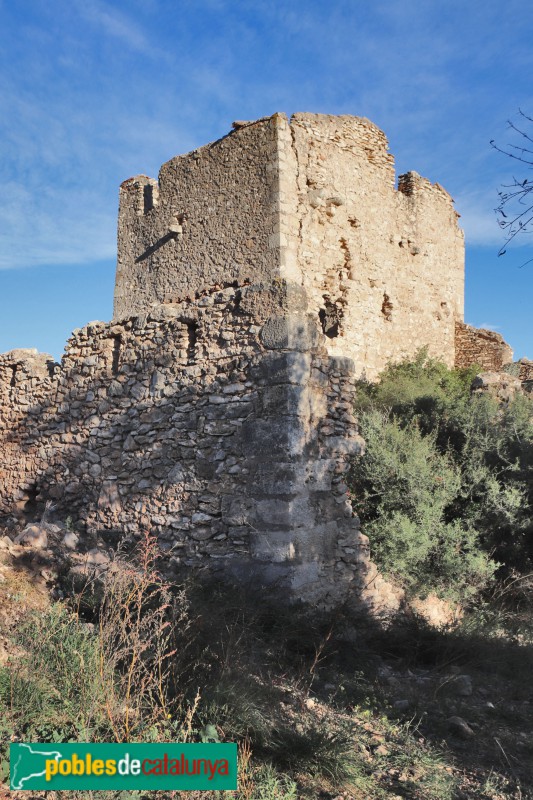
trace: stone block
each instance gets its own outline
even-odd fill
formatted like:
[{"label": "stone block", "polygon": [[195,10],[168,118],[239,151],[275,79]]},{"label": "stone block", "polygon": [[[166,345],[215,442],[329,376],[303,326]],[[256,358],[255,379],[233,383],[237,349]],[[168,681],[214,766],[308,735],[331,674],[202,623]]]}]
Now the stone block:
[{"label": "stone block", "polygon": [[306,291],[301,284],[278,280],[269,283],[252,285],[242,289],[239,305],[239,310],[260,322],[266,321],[270,316],[278,314],[282,311],[303,312],[307,309],[308,304]]},{"label": "stone block", "polygon": [[315,521],[313,510],[310,506],[308,496],[304,494],[291,499],[271,498],[258,500],[256,504],[256,526],[263,528],[309,528],[313,526]]},{"label": "stone block", "polygon": [[[295,598],[309,598],[312,594],[313,590],[318,593],[320,580],[320,564],[316,561],[311,561],[304,564],[300,564],[296,566],[291,575],[291,587]],[[327,580],[324,580],[324,593],[331,592],[332,587]]]},{"label": "stone block", "polygon": [[246,458],[263,459],[268,461],[278,458],[296,457],[301,455],[309,438],[309,430],[298,417],[282,417],[278,418],[258,419],[245,422],[242,426],[240,435],[241,441],[242,453]]},{"label": "stone block", "polygon": [[316,324],[309,316],[299,315],[278,316],[271,316],[265,323],[260,334],[261,341],[267,349],[280,350],[292,350],[306,352],[316,347],[319,341],[319,332]]},{"label": "stone block", "polygon": [[326,459],[322,458],[313,461],[307,468],[305,481],[310,491],[327,492],[331,491],[332,478],[335,472],[336,463],[334,459]]},{"label": "stone block", "polygon": [[256,380],[261,384],[273,385],[274,384],[291,384],[302,385],[307,383],[309,378],[311,362],[311,356],[307,353],[294,352],[280,353],[266,353],[256,367],[252,368],[251,375],[252,380]]},{"label": "stone block", "polygon": [[323,446],[325,451],[329,453],[334,453],[337,455],[356,456],[364,454],[365,443],[363,438],[359,436],[356,436],[352,438],[346,438],[339,436],[330,436],[326,438]]},{"label": "stone block", "polygon": [[288,498],[297,494],[304,485],[306,474],[306,468],[300,464],[280,461],[256,461],[250,460],[250,481],[254,488],[254,496],[259,498],[263,496],[281,496]]},{"label": "stone block", "polygon": [[259,560],[275,563],[294,561],[297,556],[295,547],[290,533],[283,531],[270,531],[266,532],[252,531],[250,534],[250,549],[252,558]]},{"label": "stone block", "polygon": [[223,522],[230,526],[243,526],[255,523],[256,518],[255,503],[251,497],[243,496],[225,496],[222,498],[221,509]]},{"label": "stone block", "polygon": [[278,384],[279,385],[266,386],[261,393],[260,397],[262,409],[262,414],[266,416],[288,415],[293,416],[303,416],[309,413],[310,401],[309,397],[310,393],[308,388],[300,385]]},{"label": "stone block", "polygon": [[98,499],[98,509],[113,514],[118,514],[122,509],[122,504],[116,482],[104,481],[101,488]]},{"label": "stone block", "polygon": [[329,356],[329,368],[330,372],[338,372],[347,375],[353,375],[355,371],[354,361],[350,357],[336,356]]}]

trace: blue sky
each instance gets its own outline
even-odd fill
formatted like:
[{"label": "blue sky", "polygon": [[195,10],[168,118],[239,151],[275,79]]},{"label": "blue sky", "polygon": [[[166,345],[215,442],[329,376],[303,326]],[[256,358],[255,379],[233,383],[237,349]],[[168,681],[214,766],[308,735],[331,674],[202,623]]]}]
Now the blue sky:
[{"label": "blue sky", "polygon": [[526,177],[511,162],[491,149],[488,140],[511,141],[506,120],[517,118],[519,107],[533,115],[533,7],[522,0],[447,0],[375,0],[371,3],[345,0],[269,0],[52,0],[0,0],[0,350],[35,346],[58,357],[71,330],[95,319],[110,319],[114,281],[118,187],[122,180],[141,172],[155,177],[162,162],[226,134],[233,119],[254,119],[277,111],[345,113],[368,117],[387,133],[399,173],[412,169],[445,186],[455,199],[467,239],[466,321],[500,331],[514,348],[516,357],[533,356],[533,333],[529,311],[533,294],[533,264],[519,268],[533,253],[533,237],[500,259],[496,254],[503,241],[494,213],[499,186],[513,176]]}]

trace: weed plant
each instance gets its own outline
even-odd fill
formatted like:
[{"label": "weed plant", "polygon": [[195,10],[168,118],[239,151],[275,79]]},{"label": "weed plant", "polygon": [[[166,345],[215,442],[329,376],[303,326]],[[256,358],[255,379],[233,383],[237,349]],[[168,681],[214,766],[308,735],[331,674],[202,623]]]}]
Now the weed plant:
[{"label": "weed plant", "polygon": [[[407,668],[424,666],[437,671],[458,665],[495,670],[507,679],[511,669],[526,688],[531,666],[518,634],[505,651],[474,628],[439,633],[414,620],[392,625],[385,631],[349,617],[361,634],[356,647],[342,639],[347,620],[342,611],[320,616],[304,608],[280,609],[249,587],[231,587],[190,577],[172,586],[158,575],[156,543],[145,535],[132,554],[120,553],[102,581],[99,607],[91,607],[89,624],[76,609],[90,609],[78,598],[27,621],[16,638],[23,654],[13,666],[0,670],[0,769],[6,769],[8,740],[81,741],[237,741],[239,745],[239,792],[212,795],[213,800],[291,800],[335,796],[343,790],[358,800],[383,800],[393,795],[419,800],[450,800],[458,796],[453,762],[444,745],[432,746],[420,732],[419,719],[401,720],[394,716],[385,689],[376,687],[376,665],[382,654]],[[152,793],[112,792],[97,796],[99,800],[158,797]],[[482,779],[490,786],[504,785],[501,772]],[[510,607],[514,589],[510,585],[501,602]],[[509,752],[509,739],[499,735],[499,743]],[[57,793],[57,798],[76,798],[78,793]],[[384,744],[381,754],[376,748],[376,739]],[[201,793],[197,800],[208,800],[209,794]],[[444,689],[434,699],[439,702]]]},{"label": "weed plant", "polygon": [[387,367],[378,384],[359,383],[356,411],[367,447],[365,456],[355,460],[351,476],[351,489],[355,508],[371,541],[371,549],[381,569],[414,594],[433,592],[465,603],[498,581],[514,573],[533,573],[533,399],[520,394],[506,404],[485,393],[471,395],[470,386],[476,367],[458,371],[427,358],[427,353],[422,350],[414,361]]}]

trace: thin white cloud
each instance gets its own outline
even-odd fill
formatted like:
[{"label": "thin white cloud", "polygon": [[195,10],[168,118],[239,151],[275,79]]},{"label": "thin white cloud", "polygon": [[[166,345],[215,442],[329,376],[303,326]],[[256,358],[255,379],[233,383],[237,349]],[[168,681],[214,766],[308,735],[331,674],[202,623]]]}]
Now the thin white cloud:
[{"label": "thin white cloud", "polygon": [[126,15],[101,0],[77,0],[76,7],[81,15],[88,21],[98,26],[108,35],[119,39],[126,43],[129,47],[140,52],[147,53],[151,52],[151,48],[142,29],[137,25]]},{"label": "thin white cloud", "polygon": [[492,323],[483,322],[481,323],[476,325],[475,327],[486,330],[489,330],[494,332],[498,332],[501,330],[501,326],[492,324]]},{"label": "thin white cloud", "polygon": [[[88,93],[82,107],[72,92],[67,91],[55,96],[44,95],[42,102],[36,102],[35,96],[3,80],[0,84],[0,107],[10,109],[10,114],[0,119],[0,136],[3,146],[0,156],[3,191],[0,195],[0,270],[46,265],[81,264],[115,258],[118,187],[121,181],[135,174],[147,173],[155,177],[162,162],[197,145],[184,122],[184,131],[167,115],[163,100],[152,115],[146,108],[131,110],[130,105],[116,107],[109,97],[100,103]],[[100,122],[96,129],[93,121],[97,118]]]},{"label": "thin white cloud", "polygon": [[455,207],[461,216],[460,223],[465,232],[465,242],[469,245],[488,245],[500,248],[505,240],[504,235],[498,225],[494,209],[497,201],[496,192],[488,192],[468,193],[458,196],[455,201]]},{"label": "thin white cloud", "polygon": [[0,270],[43,265],[79,264],[115,258],[115,222],[111,204],[102,208],[102,199],[95,193],[79,192],[76,200],[63,191],[50,189],[41,196],[27,188],[11,184],[7,188],[10,198],[10,204],[0,206]]},{"label": "thin white cloud", "polygon": [[[118,183],[133,174],[146,173],[156,177],[160,163],[228,131],[232,118],[259,116],[278,110],[308,110],[369,116],[389,134],[400,171],[414,169],[456,194],[456,204],[468,243],[500,246],[504,240],[493,213],[499,181],[482,154],[494,132],[489,128],[473,146],[463,112],[471,106],[470,86],[454,77],[450,65],[464,56],[464,37],[451,37],[445,25],[435,27],[434,9],[415,0],[378,0],[374,15],[358,9],[347,0],[337,0],[331,8],[314,3],[289,6],[249,0],[184,0],[178,15],[171,13],[179,48],[165,35],[164,26],[153,25],[165,4],[150,0],[133,0],[128,4],[114,4],[109,0],[70,0],[74,14],[50,15],[57,23],[58,85],[40,79],[41,61],[35,61],[30,93],[19,87],[0,92],[0,106],[9,110],[0,124],[8,178],[13,181],[13,195],[0,197],[0,218],[3,256],[0,268],[36,263],[88,262],[114,252]],[[99,73],[89,44],[95,35],[112,39],[119,69],[111,58],[105,82],[83,83],[83,94],[77,94],[78,81]],[[198,57],[194,36],[187,35],[187,22],[199,5],[220,25]],[[278,50],[279,64],[272,59],[272,69],[259,70],[253,56],[257,53],[267,61]],[[175,68],[164,70],[152,59],[149,67],[138,53],[172,61]],[[476,57],[491,63],[484,48]],[[465,177],[477,189],[464,190]],[[471,10],[465,15],[471,23],[476,14]],[[122,79],[131,67],[132,81]],[[50,180],[57,186],[54,194],[49,191]],[[481,176],[485,187],[480,191],[477,177]],[[316,68],[305,67],[311,59]]]}]

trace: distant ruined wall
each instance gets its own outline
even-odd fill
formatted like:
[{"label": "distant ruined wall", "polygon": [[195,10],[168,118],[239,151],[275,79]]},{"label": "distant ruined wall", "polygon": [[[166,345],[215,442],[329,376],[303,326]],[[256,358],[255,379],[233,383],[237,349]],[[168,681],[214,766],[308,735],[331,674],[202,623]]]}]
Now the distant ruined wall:
[{"label": "distant ruined wall", "polygon": [[455,366],[459,368],[478,364],[484,370],[497,372],[502,370],[505,365],[512,363],[513,357],[513,351],[500,334],[490,330],[475,328],[461,322],[456,322],[456,355]]},{"label": "distant ruined wall", "polygon": [[296,113],[289,122],[284,114],[279,114],[239,127],[224,138],[164,164],[157,181],[141,176],[122,183],[120,198],[117,275],[115,293],[115,318],[148,311],[152,306],[194,295],[208,286],[254,283],[282,278],[306,287],[310,309],[326,334],[328,353],[353,358],[357,375],[375,379],[387,363],[412,356],[425,344],[431,355],[453,365],[455,357],[454,321],[463,319],[464,242],[450,195],[443,189],[412,172],[400,177],[398,191],[394,187],[394,164],[384,133],[364,118]]},{"label": "distant ruined wall", "polygon": [[523,382],[529,382],[533,381],[533,361],[524,358],[519,361],[519,371],[518,378]]},{"label": "distant ruined wall", "polygon": [[[344,478],[350,457],[362,449],[353,412],[354,366],[346,359],[329,357],[315,321],[305,310],[305,291],[280,284],[206,292],[198,301],[164,305],[149,314],[109,324],[96,323],[74,333],[60,366],[45,358],[18,351],[0,357],[2,495],[0,513],[4,520],[51,497],[64,519],[68,514],[91,529],[133,533],[146,529],[156,532],[163,551],[184,565],[208,566],[227,575],[253,575],[269,584],[278,582],[291,596],[329,606],[344,599],[351,589],[371,603],[389,591],[369,562],[367,543],[352,512]],[[290,311],[296,299],[303,312]]]}]

